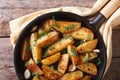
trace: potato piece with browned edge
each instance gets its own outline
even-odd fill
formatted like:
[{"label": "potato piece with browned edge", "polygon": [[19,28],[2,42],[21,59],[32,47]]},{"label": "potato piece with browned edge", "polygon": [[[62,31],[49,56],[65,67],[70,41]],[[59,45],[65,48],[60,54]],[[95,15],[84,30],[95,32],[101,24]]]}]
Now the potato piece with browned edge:
[{"label": "potato piece with browned edge", "polygon": [[89,74],[92,75],[97,75],[97,69],[96,65],[90,62],[86,63],[85,63],[77,65],[77,68],[84,72]]},{"label": "potato piece with browned edge", "polygon": [[30,59],[31,55],[30,45],[27,38],[26,38],[23,43],[22,54],[22,60],[25,61]]},{"label": "potato piece with browned edge", "polygon": [[92,76],[88,75],[87,75],[82,78],[78,80],[91,80],[92,78]]},{"label": "potato piece with browned edge", "polygon": [[39,75],[39,79],[42,80],[49,80],[45,78],[46,77],[40,76]]},{"label": "potato piece with browned edge", "polygon": [[62,33],[67,33],[77,30],[81,27],[81,23],[77,22],[73,22],[65,21],[60,21],[50,20],[50,26],[54,27],[56,30]]},{"label": "potato piece with browned edge", "polygon": [[42,56],[42,52],[41,47],[40,49],[36,42],[37,38],[37,33],[35,32],[36,33],[32,33],[30,37],[30,44],[32,52],[33,59],[37,65],[41,60]]},{"label": "potato piece with browned edge", "polygon": [[39,38],[38,37],[37,44],[39,47],[43,47],[44,46],[52,43],[58,40],[59,36],[59,34],[58,33],[54,31],[55,32],[51,32]]},{"label": "potato piece with browned edge", "polygon": [[79,62],[79,57],[75,46],[71,45],[68,45],[67,50],[68,54],[70,55],[70,59],[71,59],[73,65],[77,65]]},{"label": "potato piece with browned edge", "polygon": [[90,52],[91,51],[96,48],[98,41],[98,39],[94,39],[94,40],[89,41],[82,44],[77,47],[77,51],[80,53]]},{"label": "potato piece with browned edge", "polygon": [[65,49],[65,47],[66,49],[69,44],[73,44],[74,42],[73,38],[71,37],[66,37],[68,38],[63,38],[60,40],[59,40],[48,48],[47,51],[48,56],[52,55]]},{"label": "potato piece with browned edge", "polygon": [[94,39],[94,35],[92,31],[90,29],[83,27],[80,28],[80,29],[71,33],[71,35],[74,39],[85,40],[93,40]]},{"label": "potato piece with browned edge", "polygon": [[62,55],[58,63],[58,67],[57,68],[60,73],[64,74],[66,71],[68,66],[69,58],[69,54],[62,54]]},{"label": "potato piece with browned edge", "polygon": [[42,64],[42,69],[45,77],[50,80],[60,80],[58,79],[62,77],[62,74],[56,70],[54,70],[47,66],[43,65]]},{"label": "potato piece with browned edge", "polygon": [[32,59],[32,57],[28,62],[27,66],[26,66],[28,70],[29,70],[33,73],[38,73],[39,75],[43,75],[43,73],[41,69],[39,67]]},{"label": "potato piece with browned edge", "polygon": [[50,24],[50,19],[48,20],[43,23],[44,29],[45,31],[49,32],[51,27]]},{"label": "potato piece with browned edge", "polygon": [[64,74],[60,80],[77,80],[83,77],[83,72],[78,70],[76,71]]},{"label": "potato piece with browned edge", "polygon": [[39,80],[39,77],[35,75],[32,80]]},{"label": "potato piece with browned edge", "polygon": [[61,53],[59,53],[61,52],[57,53],[44,59],[40,62],[45,65],[50,65],[56,62],[60,59]]},{"label": "potato piece with browned edge", "polygon": [[[92,60],[93,59],[98,57],[97,53],[91,52],[86,53],[88,54],[88,61]],[[80,60],[79,63],[84,63],[85,62],[86,54],[82,54],[79,56]]]}]

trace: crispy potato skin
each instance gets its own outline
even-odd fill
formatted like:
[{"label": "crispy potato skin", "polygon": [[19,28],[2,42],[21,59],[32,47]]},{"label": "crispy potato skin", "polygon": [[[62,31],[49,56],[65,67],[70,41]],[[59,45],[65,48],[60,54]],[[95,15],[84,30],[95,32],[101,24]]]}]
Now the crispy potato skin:
[{"label": "crispy potato skin", "polygon": [[55,32],[51,32],[46,35],[43,36],[37,40],[37,44],[39,47],[43,47],[45,45],[50,44],[56,41],[57,39],[58,41],[59,35],[58,33],[54,31]]},{"label": "crispy potato skin", "polygon": [[62,78],[59,80],[77,80],[83,77],[83,72],[81,71],[74,71],[76,72],[72,72],[64,74]]},{"label": "crispy potato skin", "polygon": [[27,69],[28,69],[33,73],[38,73],[39,75],[43,75],[43,72],[42,71],[38,66],[32,59],[32,57],[28,62]]},{"label": "crispy potato skin", "polygon": [[97,69],[96,65],[90,62],[89,61],[86,65],[86,63],[77,65],[77,68],[86,73],[93,75],[97,75]]},{"label": "crispy potato skin", "polygon": [[29,39],[25,39],[23,44],[22,55],[22,60],[25,61],[30,59],[31,55],[31,50],[29,49],[30,47],[30,45],[28,41],[27,40]]},{"label": "crispy potato skin", "polygon": [[58,68],[57,68],[60,73],[64,74],[66,71],[68,66],[69,58],[69,54],[62,54],[62,55],[58,63]]},{"label": "crispy potato skin", "polygon": [[78,46],[77,49],[78,52],[81,53],[90,52],[94,49],[96,48],[98,41],[98,39],[95,39],[84,43],[83,44]]},{"label": "crispy potato skin", "polygon": [[[77,30],[81,27],[81,23],[78,22],[68,22],[68,21],[56,21],[56,24],[59,25],[59,27],[56,27],[56,26],[51,26],[54,27],[57,31],[61,32],[61,33],[68,33]],[[50,25],[53,25],[54,24],[54,21],[53,20],[50,20]],[[73,26],[73,27],[71,27],[72,29],[69,28],[70,26]],[[74,26],[73,25],[74,25]],[[66,29],[67,28],[67,29]]]},{"label": "crispy potato skin", "polygon": [[[67,38],[64,38],[59,41],[58,41],[52,45],[47,49],[48,56],[52,55],[60,51],[65,49],[65,47],[66,49],[69,44],[73,44],[74,42],[73,38],[71,37]],[[51,50],[51,48],[54,48],[54,50]]]},{"label": "crispy potato skin", "polygon": [[[88,52],[88,61],[92,60],[93,59],[98,57],[97,53],[92,52]],[[80,63],[85,63],[85,60],[86,54],[82,54],[78,57],[80,58],[79,63],[82,64]]]},{"label": "crispy potato skin", "polygon": [[49,80],[59,80],[57,79],[61,78],[62,74],[56,70],[52,70],[50,67],[43,65],[42,64],[42,69],[45,77]]},{"label": "crispy potato skin", "polygon": [[[73,65],[77,65],[79,62],[79,57],[75,46],[71,45],[68,45],[67,49],[69,56],[70,54],[70,58],[71,60]],[[74,56],[71,54],[73,54],[72,49],[74,50]]]},{"label": "crispy potato skin", "polygon": [[45,78],[46,77],[40,76],[39,75],[40,80],[49,80]]},{"label": "crispy potato skin", "polygon": [[50,19],[48,20],[43,23],[44,29],[45,31],[49,32],[51,27],[50,24]]},{"label": "crispy potato skin", "polygon": [[93,40],[94,36],[93,32],[91,30],[84,27],[81,27],[80,29],[71,33],[71,36],[76,39],[83,40]]},{"label": "crispy potato skin", "polygon": [[91,80],[92,78],[92,76],[88,75],[87,75],[82,78],[78,80]]},{"label": "crispy potato skin", "polygon": [[42,56],[42,51],[40,47],[39,49],[39,45],[38,47],[36,42],[37,38],[37,33],[32,33],[30,37],[30,44],[32,51],[32,55],[35,62],[36,63],[38,64],[41,60]]},{"label": "crispy potato skin", "polygon": [[53,55],[46,58],[41,61],[42,64],[46,65],[50,65],[56,62],[60,59],[61,55],[61,53],[57,53]]}]

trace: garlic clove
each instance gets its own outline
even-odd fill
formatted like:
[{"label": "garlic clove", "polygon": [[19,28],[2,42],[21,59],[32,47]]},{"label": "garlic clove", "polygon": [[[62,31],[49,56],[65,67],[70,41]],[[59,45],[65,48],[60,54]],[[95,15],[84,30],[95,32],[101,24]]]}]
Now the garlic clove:
[{"label": "garlic clove", "polygon": [[29,79],[31,74],[30,73],[30,72],[27,68],[24,73],[24,75],[25,79]]},{"label": "garlic clove", "polygon": [[100,50],[98,49],[94,49],[93,52],[98,53],[100,53]]}]

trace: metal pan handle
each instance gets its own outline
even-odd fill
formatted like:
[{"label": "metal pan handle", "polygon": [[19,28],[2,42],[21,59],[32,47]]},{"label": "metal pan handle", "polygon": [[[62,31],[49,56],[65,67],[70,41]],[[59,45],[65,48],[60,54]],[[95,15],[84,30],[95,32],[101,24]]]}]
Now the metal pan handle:
[{"label": "metal pan handle", "polygon": [[120,6],[120,0],[110,0],[107,4],[100,12],[96,17],[96,18],[88,22],[95,27],[97,28],[95,29],[99,29],[100,25],[114,13]]}]

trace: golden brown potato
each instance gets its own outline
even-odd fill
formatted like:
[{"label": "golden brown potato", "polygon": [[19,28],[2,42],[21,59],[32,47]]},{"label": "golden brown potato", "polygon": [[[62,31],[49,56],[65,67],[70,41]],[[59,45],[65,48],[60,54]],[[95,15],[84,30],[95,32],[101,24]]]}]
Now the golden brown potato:
[{"label": "golden brown potato", "polygon": [[96,65],[90,62],[86,63],[85,63],[77,65],[77,68],[84,72],[89,74],[92,75],[97,75],[97,69]]},{"label": "golden brown potato", "polygon": [[91,80],[92,78],[92,76],[88,75],[87,75],[82,78],[78,80]]},{"label": "golden brown potato", "polygon": [[66,71],[68,66],[69,58],[69,54],[62,54],[62,55],[58,63],[58,68],[57,68],[60,73],[64,74]]},{"label": "golden brown potato", "polygon": [[61,78],[62,74],[56,70],[52,70],[50,67],[43,65],[42,64],[42,69],[45,77],[50,80],[59,80],[57,79]]},{"label": "golden brown potato", "polygon": [[31,71],[33,73],[38,73],[39,75],[43,75],[43,73],[41,69],[39,67],[32,59],[32,58],[28,61],[27,68],[27,69]]},{"label": "golden brown potato", "polygon": [[46,65],[50,65],[56,62],[60,59],[61,53],[57,53],[53,55],[46,58],[41,61],[42,64]]},{"label": "golden brown potato", "polygon": [[77,30],[81,27],[81,23],[77,22],[72,22],[64,21],[60,21],[50,20],[50,26],[54,27],[56,30],[62,33],[67,33]]},{"label": "golden brown potato", "polygon": [[30,45],[28,41],[27,40],[29,39],[26,38],[23,43],[22,56],[22,60],[25,61],[30,59],[31,55]]},{"label": "golden brown potato", "polygon": [[78,71],[77,69],[77,71],[64,74],[62,78],[59,80],[77,80],[83,77],[83,72],[82,71]]},{"label": "golden brown potato", "polygon": [[58,33],[54,31],[55,32],[51,32],[41,37],[37,40],[37,44],[39,47],[43,47],[44,46],[52,43],[56,41],[57,39],[58,41],[59,35]]},{"label": "golden brown potato", "polygon": [[42,80],[49,80],[45,78],[46,77],[40,76],[39,75],[39,79]]},{"label": "golden brown potato", "polygon": [[91,51],[96,48],[98,41],[98,39],[94,39],[94,40],[89,41],[82,44],[77,47],[77,51],[80,53],[90,52]]},{"label": "golden brown potato", "polygon": [[49,32],[51,27],[50,24],[50,20],[48,20],[43,23],[44,29],[45,31]]},{"label": "golden brown potato", "polygon": [[[93,59],[98,57],[97,53],[91,52],[86,53],[88,54],[88,61],[92,60]],[[79,64],[80,63],[84,63],[85,62],[86,54],[81,54],[79,58],[80,58]]]},{"label": "golden brown potato", "polygon": [[37,38],[37,33],[32,33],[30,37],[30,47],[31,45],[33,59],[35,62],[36,63],[38,64],[41,60],[42,56],[42,54],[41,47],[40,49],[36,42]]},{"label": "golden brown potato", "polygon": [[32,80],[39,80],[39,77],[38,76],[34,76]]},{"label": "golden brown potato", "polygon": [[94,35],[92,31],[91,30],[84,27],[81,27],[80,29],[71,33],[71,36],[76,39],[83,40],[93,40],[94,39]]},{"label": "golden brown potato", "polygon": [[48,56],[49,56],[56,53],[61,51],[65,49],[65,47],[66,49],[69,44],[73,44],[74,42],[73,38],[71,37],[66,37],[68,38],[64,38],[58,41],[52,45],[47,49]]},{"label": "golden brown potato", "polygon": [[73,65],[77,65],[79,62],[79,57],[75,46],[71,45],[68,45],[67,49],[69,56],[70,54],[70,58],[71,60]]}]

